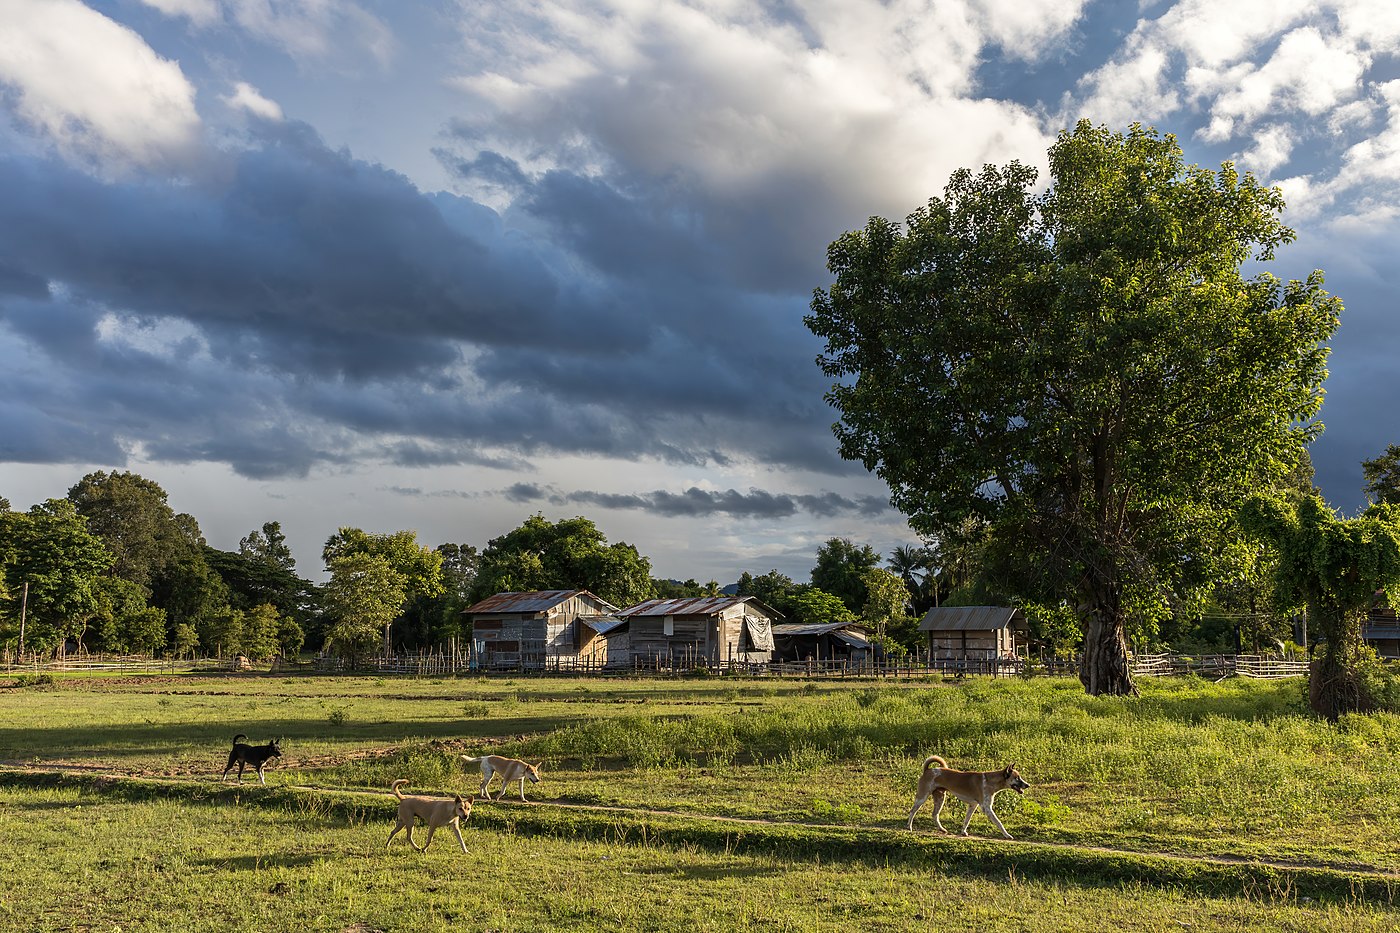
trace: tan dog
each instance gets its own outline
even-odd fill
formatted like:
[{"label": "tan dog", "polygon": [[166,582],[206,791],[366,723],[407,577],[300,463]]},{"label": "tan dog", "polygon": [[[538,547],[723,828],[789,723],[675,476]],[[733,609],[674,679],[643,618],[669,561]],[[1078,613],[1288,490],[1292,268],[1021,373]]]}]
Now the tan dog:
[{"label": "tan dog", "polygon": [[[934,818],[940,832],[948,832],[938,817],[949,792],[969,805],[961,829],[961,835],[967,836],[969,823],[974,810],[979,807],[1008,840],[1012,838],[993,811],[993,802],[997,793],[1010,789],[1022,795],[1031,785],[1023,779],[1012,764],[1001,770],[982,772],[960,771],[948,768],[946,761],[938,756],[930,756],[923,762],[923,770],[918,781],[915,804],[908,817],[908,829],[913,830],[915,814],[931,794],[934,798]],[[938,767],[929,767],[936,762]]]},{"label": "tan dog", "polygon": [[468,764],[480,764],[483,779],[478,794],[484,799],[489,799],[488,786],[494,775],[499,774],[503,780],[500,792],[495,799],[499,800],[504,796],[511,782],[519,780],[521,802],[525,801],[524,785],[527,779],[533,783],[540,783],[539,769],[542,767],[543,761],[532,765],[524,761],[493,755],[478,757],[459,756]]},{"label": "tan dog", "polygon": [[[386,848],[399,830],[406,830],[406,836],[411,846],[420,852],[425,852],[439,826],[450,825],[455,833],[463,851],[468,852],[460,827],[460,821],[470,817],[472,802],[458,795],[451,798],[408,795],[401,794],[400,787],[408,783],[406,779],[392,781],[391,790],[399,801],[396,825],[386,841]],[[414,841],[412,834],[415,818],[422,820],[428,826],[428,834],[423,846],[419,847]]]}]

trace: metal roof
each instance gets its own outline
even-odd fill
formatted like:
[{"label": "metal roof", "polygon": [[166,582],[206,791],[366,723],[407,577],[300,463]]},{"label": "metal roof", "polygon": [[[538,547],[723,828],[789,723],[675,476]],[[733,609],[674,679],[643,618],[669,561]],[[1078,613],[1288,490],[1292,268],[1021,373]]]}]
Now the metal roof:
[{"label": "metal roof", "polygon": [[970,606],[966,607],[942,607],[930,609],[920,622],[918,628],[922,631],[985,631],[1001,629],[1010,626],[1019,631],[1027,630],[1023,610],[1010,607]]},{"label": "metal roof", "polygon": [[585,596],[606,609],[611,610],[615,607],[586,590],[581,589],[499,593],[478,602],[464,611],[469,614],[546,612],[563,602],[575,596]]},{"label": "metal roof", "polygon": [[628,620],[619,618],[613,615],[595,616],[586,616],[582,615],[577,618],[578,622],[589,627],[598,634],[606,634],[623,625],[627,624]]},{"label": "metal roof", "polygon": [[751,604],[773,619],[782,618],[781,614],[767,606],[755,597],[741,596],[720,596],[716,597],[677,598],[648,600],[622,610],[618,614],[626,617],[647,616],[710,615],[718,614],[736,605]]},{"label": "metal roof", "polygon": [[805,635],[818,635],[825,634],[856,625],[852,622],[842,622],[840,623],[822,623],[818,624],[790,623],[776,624],[772,626],[773,635],[782,636]]}]

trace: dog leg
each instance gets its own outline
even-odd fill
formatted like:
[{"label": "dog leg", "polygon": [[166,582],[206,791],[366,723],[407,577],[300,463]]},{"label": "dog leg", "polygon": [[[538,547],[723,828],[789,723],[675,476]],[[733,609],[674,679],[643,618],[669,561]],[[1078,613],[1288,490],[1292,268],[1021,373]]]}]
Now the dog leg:
[{"label": "dog leg", "polygon": [[960,834],[965,837],[969,835],[968,830],[972,814],[978,808],[978,804],[973,802],[968,802],[967,809],[961,829]]},{"label": "dog leg", "polygon": [[990,802],[982,806],[983,811],[1007,839],[1014,839],[1005,828],[999,819],[994,813]]},{"label": "dog leg", "polygon": [[451,825],[464,853],[468,851],[460,828],[460,824],[459,820],[453,820]]},{"label": "dog leg", "polygon": [[525,788],[525,779],[526,778],[522,777],[519,782],[519,788],[520,798],[521,802],[526,802],[525,793],[524,786]]},{"label": "dog leg", "polygon": [[417,851],[422,852],[426,851],[426,844],[422,847],[418,846],[413,837],[414,822],[411,822],[407,828],[406,835],[410,845]]},{"label": "dog leg", "polygon": [[928,794],[917,796],[913,807],[908,815],[907,828],[912,831],[914,828],[914,820],[917,812],[926,801]]},{"label": "dog leg", "polygon": [[940,814],[946,800],[946,791],[940,787],[933,792],[934,801],[933,816],[937,827],[940,833],[946,834],[948,832],[941,822]]},{"label": "dog leg", "polygon": [[437,828],[436,824],[429,823],[427,836],[423,846],[419,851],[422,852],[426,852],[426,850],[430,844]]},{"label": "dog leg", "polygon": [[401,830],[405,828],[405,824],[400,819],[396,824],[386,841],[385,847],[387,848],[396,834]]},{"label": "dog leg", "polygon": [[265,786],[265,778],[263,770],[263,766],[260,765],[257,770],[257,773],[261,784]]},{"label": "dog leg", "polygon": [[489,784],[493,775],[489,773],[485,775],[480,787],[478,794],[479,798],[490,800],[488,789]]}]

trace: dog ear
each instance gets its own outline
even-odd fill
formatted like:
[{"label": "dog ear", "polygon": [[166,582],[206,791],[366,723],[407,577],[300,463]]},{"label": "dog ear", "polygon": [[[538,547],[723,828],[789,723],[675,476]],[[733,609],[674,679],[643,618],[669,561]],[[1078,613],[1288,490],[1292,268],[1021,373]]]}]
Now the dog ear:
[{"label": "dog ear", "polygon": [[1012,774],[1015,770],[1016,766],[1014,762],[1005,767],[1005,773],[1008,775]]}]

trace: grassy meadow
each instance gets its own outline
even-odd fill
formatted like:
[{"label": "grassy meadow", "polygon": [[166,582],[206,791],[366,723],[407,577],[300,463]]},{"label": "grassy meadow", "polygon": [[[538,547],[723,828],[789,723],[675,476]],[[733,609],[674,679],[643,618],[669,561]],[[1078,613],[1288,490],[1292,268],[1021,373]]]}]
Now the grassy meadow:
[{"label": "grassy meadow", "polygon": [[[1384,714],[1328,724],[1307,714],[1298,682],[1146,680],[1140,698],[1090,699],[1073,679],[813,682],[755,679],[380,678],[247,676],[62,677],[0,679],[0,869],[26,883],[0,887],[0,930],[210,929],[371,931],[457,929],[878,929],[1091,930],[1111,922],[1124,929],[1394,929],[1400,892],[1400,790],[1391,779],[1400,721]],[[446,831],[424,855],[383,843],[393,820],[389,781],[407,777],[414,793],[474,793],[480,776],[457,757],[490,752],[545,761],[543,784],[527,785],[528,803],[478,802],[466,831],[468,855]],[[985,817],[973,815],[970,840],[937,835],[927,806],[910,834],[903,828],[921,761],[929,753],[976,770],[1014,762],[1034,787],[1023,797],[1003,793],[996,809],[1016,842],[1002,841]],[[268,768],[268,787],[217,783],[234,732],[258,742],[282,735],[285,757]],[[943,823],[958,828],[963,805],[950,801]]]}]

